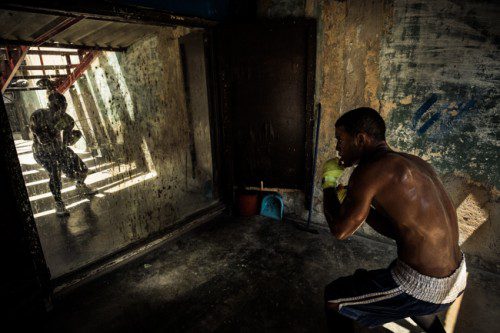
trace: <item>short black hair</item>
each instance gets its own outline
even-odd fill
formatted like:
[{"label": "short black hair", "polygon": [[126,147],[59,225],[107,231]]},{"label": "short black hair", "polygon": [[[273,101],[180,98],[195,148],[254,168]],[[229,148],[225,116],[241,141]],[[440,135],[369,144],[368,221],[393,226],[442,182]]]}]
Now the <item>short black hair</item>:
[{"label": "short black hair", "polygon": [[362,132],[367,134],[377,140],[385,140],[386,125],[384,120],[376,110],[368,107],[361,107],[347,112],[338,119],[335,124],[336,127],[343,127],[347,133],[353,136]]},{"label": "short black hair", "polygon": [[50,105],[54,105],[55,104],[59,105],[65,103],[66,105],[66,98],[61,93],[57,92],[53,92],[48,95],[48,100]]}]

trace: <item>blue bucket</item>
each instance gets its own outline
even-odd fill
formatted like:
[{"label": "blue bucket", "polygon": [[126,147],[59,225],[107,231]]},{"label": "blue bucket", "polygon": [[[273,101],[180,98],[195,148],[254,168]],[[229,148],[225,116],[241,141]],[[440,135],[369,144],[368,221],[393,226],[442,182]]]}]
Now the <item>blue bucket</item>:
[{"label": "blue bucket", "polygon": [[274,193],[265,195],[262,199],[261,206],[260,215],[268,217],[276,220],[280,220],[283,218],[284,206],[283,200],[281,195]]}]

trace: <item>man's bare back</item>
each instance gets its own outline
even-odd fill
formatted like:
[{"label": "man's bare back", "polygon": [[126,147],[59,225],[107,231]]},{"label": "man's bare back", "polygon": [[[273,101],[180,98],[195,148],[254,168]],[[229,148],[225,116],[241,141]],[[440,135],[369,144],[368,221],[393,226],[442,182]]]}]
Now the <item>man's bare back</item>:
[{"label": "man's bare back", "polygon": [[[388,150],[384,150],[379,152],[368,161],[362,162],[353,173],[353,177],[363,177],[362,173],[368,175],[379,174],[378,178],[372,182],[377,184],[377,191],[373,198],[372,203],[376,210],[372,215],[376,215],[380,218],[368,218],[367,221],[374,229],[387,230],[386,235],[396,240],[398,249],[398,257],[410,266],[422,274],[435,277],[445,277],[450,275],[458,266],[461,260],[461,254],[458,244],[458,230],[456,213],[453,205],[442,184],[429,164],[418,157],[409,154],[399,153]],[[375,224],[384,224],[379,226]]]},{"label": "man's bare back", "polygon": [[[444,311],[465,290],[467,277],[465,260],[459,248],[457,218],[453,204],[431,166],[420,158],[413,155],[391,151],[385,139],[385,122],[376,110],[364,107],[352,110],[341,116],[335,124],[336,148],[340,158],[332,158],[323,164],[323,208],[327,223],[333,236],[342,241],[354,233],[365,221],[378,232],[396,240],[399,257],[386,268],[369,271],[361,269],[351,275],[338,278],[325,287],[325,309],[329,328],[334,332],[352,332],[352,319],[365,326],[376,326],[411,316],[424,331],[444,333],[444,329],[437,318],[430,320],[421,320],[421,316]],[[344,167],[356,166],[349,180],[346,194],[337,185]]]}]

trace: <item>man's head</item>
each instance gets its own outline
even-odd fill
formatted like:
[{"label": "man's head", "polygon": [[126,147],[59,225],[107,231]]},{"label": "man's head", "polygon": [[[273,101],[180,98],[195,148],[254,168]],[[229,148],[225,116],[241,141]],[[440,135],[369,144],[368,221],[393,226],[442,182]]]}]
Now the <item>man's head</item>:
[{"label": "man's head", "polygon": [[49,94],[48,98],[49,104],[49,108],[54,112],[58,114],[62,114],[65,112],[67,105],[66,98],[61,94],[57,92],[53,92]]},{"label": "man's head", "polygon": [[362,107],[350,111],[342,115],[337,121],[335,125],[335,135],[337,140],[337,144],[336,148],[339,153],[341,159],[341,163],[345,166],[351,166],[359,161],[366,152],[370,150],[378,144],[385,141],[385,122],[378,112],[373,109],[366,107]]}]

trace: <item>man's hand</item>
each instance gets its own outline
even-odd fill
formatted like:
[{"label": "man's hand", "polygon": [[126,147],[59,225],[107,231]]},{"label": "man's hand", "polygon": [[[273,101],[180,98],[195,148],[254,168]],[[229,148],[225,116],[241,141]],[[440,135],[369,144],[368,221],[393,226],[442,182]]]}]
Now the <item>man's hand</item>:
[{"label": "man's hand", "polygon": [[324,163],[323,168],[323,172],[322,185],[323,189],[334,187],[336,187],[339,179],[343,175],[344,168],[341,166],[338,158],[332,158]]},{"label": "man's hand", "polygon": [[370,210],[370,205],[373,198],[378,189],[377,169],[362,167],[358,166],[353,172],[350,178],[346,198],[342,198],[344,189],[340,186],[338,191],[335,187],[324,188],[323,192],[324,196],[323,205],[325,216],[332,233],[337,239],[344,239],[352,235],[365,220]]},{"label": "man's hand", "polygon": [[75,144],[82,136],[82,134],[80,130],[73,130],[66,133],[67,132],[63,132],[64,140],[64,145],[67,146],[71,146]]},{"label": "man's hand", "polygon": [[63,116],[54,124],[54,128],[59,131],[65,131],[73,129],[74,123],[73,119],[69,116]]}]

